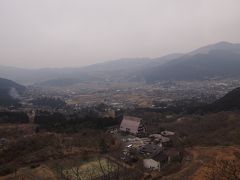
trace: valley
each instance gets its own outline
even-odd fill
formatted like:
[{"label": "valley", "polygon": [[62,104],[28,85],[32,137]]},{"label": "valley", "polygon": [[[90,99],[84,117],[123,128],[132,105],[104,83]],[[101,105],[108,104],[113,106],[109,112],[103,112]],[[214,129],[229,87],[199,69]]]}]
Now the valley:
[{"label": "valley", "polygon": [[[177,179],[207,180],[221,176],[221,170],[226,177],[232,176],[232,168],[239,169],[240,140],[240,106],[239,102],[240,94],[240,80],[237,73],[229,75],[228,70],[234,73],[231,68],[240,69],[232,60],[228,69],[223,70],[220,63],[215,67],[204,65],[209,62],[207,56],[214,60],[219,54],[215,55],[212,51],[228,51],[237,54],[239,45],[227,43],[217,43],[217,44],[204,47],[192,52],[187,55],[177,54],[155,59],[141,59],[138,66],[134,66],[137,59],[120,60],[94,65],[79,69],[51,69],[43,70],[47,73],[42,75],[41,70],[21,71],[24,75],[30,75],[33,79],[35,73],[40,73],[44,79],[35,79],[31,84],[28,78],[24,78],[27,83],[23,85],[8,79],[0,78],[0,179],[6,180],[17,179],[61,179],[65,180],[84,179]],[[217,71],[213,73],[201,74],[214,69]],[[204,71],[201,66],[213,69]],[[221,62],[226,61],[225,56],[221,56]],[[224,171],[226,165],[231,171]],[[201,72],[195,70],[192,66],[197,67]],[[157,76],[149,81],[148,77]],[[158,64],[158,59],[165,60]],[[181,69],[186,72],[187,79]],[[154,73],[153,69],[157,70],[158,74]],[[176,66],[179,70],[173,70]],[[24,77],[20,75],[14,78]],[[128,66],[128,61],[132,61]]]}]

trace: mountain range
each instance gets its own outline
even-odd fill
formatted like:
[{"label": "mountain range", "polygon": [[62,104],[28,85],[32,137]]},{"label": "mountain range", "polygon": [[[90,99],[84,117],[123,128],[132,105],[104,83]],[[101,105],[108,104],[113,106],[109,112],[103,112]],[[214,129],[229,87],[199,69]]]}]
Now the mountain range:
[{"label": "mountain range", "polygon": [[149,82],[154,82],[162,80],[201,80],[215,78],[229,78],[240,77],[240,54],[238,53],[228,51],[224,50],[211,50],[209,53],[205,54],[187,55],[165,64],[164,65],[144,70],[145,71],[138,75],[140,76],[142,75],[145,80]]},{"label": "mountain range", "polygon": [[0,77],[1,77],[13,80],[19,83],[26,84],[50,85],[57,86],[70,85],[82,82],[97,81],[113,81],[117,82],[122,81],[144,81],[152,83],[164,80],[200,80],[216,78],[236,78],[240,77],[240,44],[237,44],[225,42],[221,42],[214,44],[205,46],[185,54],[181,54],[177,53],[157,58],[146,58],[122,59],[101,63],[79,68],[62,68],[56,69],[52,68],[42,69],[25,69],[1,66],[0,67]]}]

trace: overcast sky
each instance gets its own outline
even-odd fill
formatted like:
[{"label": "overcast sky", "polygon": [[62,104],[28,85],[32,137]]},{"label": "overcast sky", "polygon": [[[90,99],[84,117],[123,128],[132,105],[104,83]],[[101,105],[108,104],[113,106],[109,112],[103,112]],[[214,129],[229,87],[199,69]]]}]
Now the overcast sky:
[{"label": "overcast sky", "polygon": [[49,67],[75,67],[110,60],[129,57],[157,57],[175,52],[187,52],[193,49],[204,45],[221,41],[240,42],[240,0],[0,0],[0,64],[5,65],[30,68]]}]

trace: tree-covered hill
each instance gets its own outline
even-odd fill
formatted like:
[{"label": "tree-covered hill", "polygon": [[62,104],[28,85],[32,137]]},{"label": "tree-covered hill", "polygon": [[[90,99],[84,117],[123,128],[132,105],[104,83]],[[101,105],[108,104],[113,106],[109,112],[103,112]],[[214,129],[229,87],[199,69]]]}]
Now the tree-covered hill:
[{"label": "tree-covered hill", "polygon": [[0,78],[0,106],[5,106],[16,105],[18,104],[18,100],[21,94],[24,92],[25,88],[25,87],[14,82],[10,80],[6,79]]}]

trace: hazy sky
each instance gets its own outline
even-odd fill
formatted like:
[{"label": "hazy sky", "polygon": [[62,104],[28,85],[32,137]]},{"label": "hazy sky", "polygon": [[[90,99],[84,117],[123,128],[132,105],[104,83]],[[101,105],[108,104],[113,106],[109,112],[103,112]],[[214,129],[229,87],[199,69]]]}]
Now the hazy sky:
[{"label": "hazy sky", "polygon": [[0,64],[21,67],[73,67],[127,57],[157,57],[174,52],[186,52],[203,45],[220,41],[240,42],[240,0],[0,0]]}]

